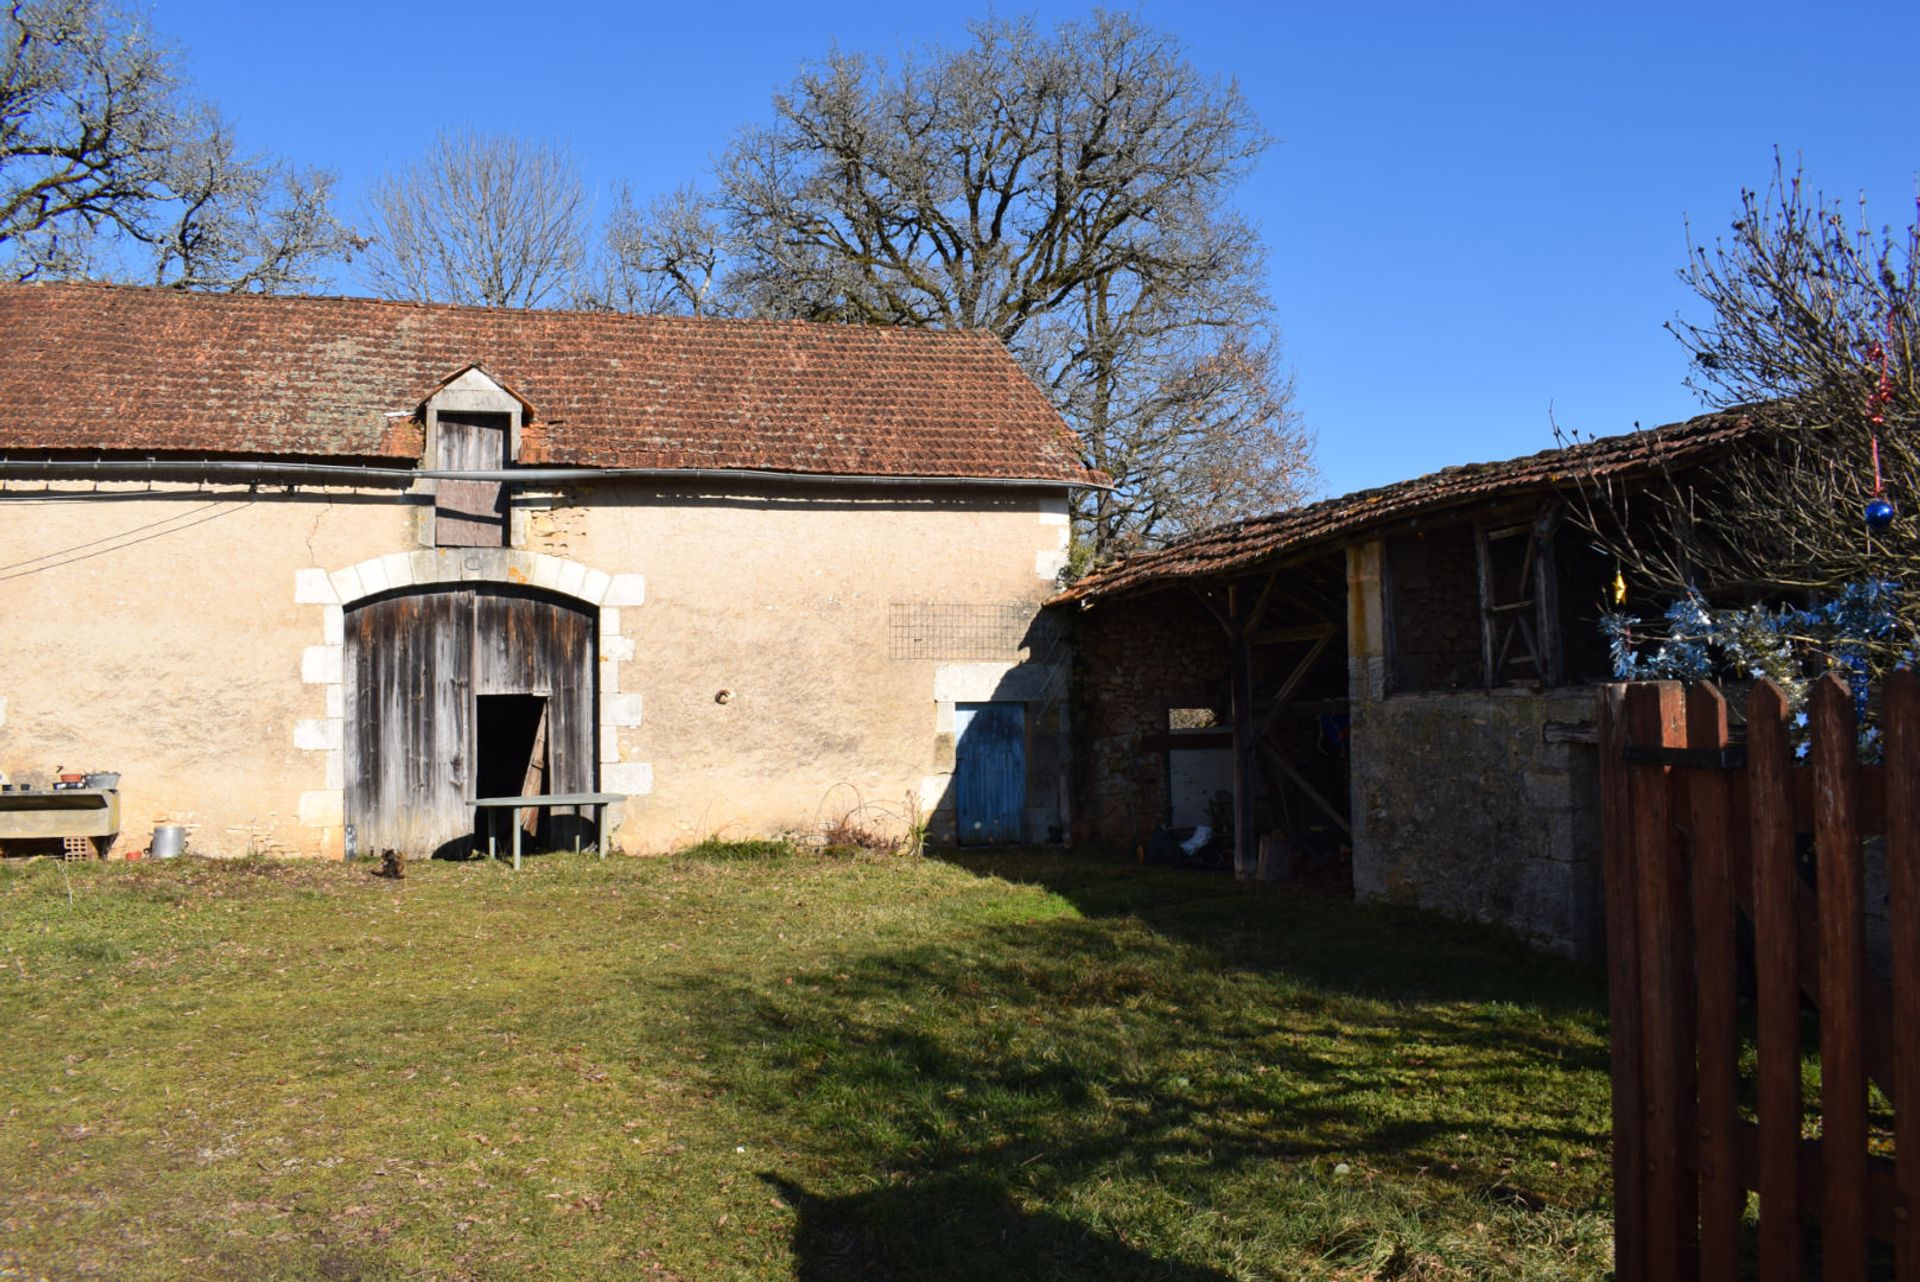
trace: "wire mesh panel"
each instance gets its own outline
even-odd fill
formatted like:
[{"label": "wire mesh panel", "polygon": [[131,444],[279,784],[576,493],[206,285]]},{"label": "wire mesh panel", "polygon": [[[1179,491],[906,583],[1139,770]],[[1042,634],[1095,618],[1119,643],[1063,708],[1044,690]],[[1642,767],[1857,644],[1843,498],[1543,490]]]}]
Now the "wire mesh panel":
[{"label": "wire mesh panel", "polygon": [[1057,621],[1031,604],[892,603],[889,624],[890,654],[893,659],[978,660],[1015,659],[1023,649],[1038,655],[1050,651],[1060,632]]}]

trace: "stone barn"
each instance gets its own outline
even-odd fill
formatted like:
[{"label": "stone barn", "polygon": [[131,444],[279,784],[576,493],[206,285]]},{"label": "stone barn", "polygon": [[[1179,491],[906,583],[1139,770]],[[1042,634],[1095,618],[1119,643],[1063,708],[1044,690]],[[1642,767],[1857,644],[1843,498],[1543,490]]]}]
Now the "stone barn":
[{"label": "stone barn", "polygon": [[341,299],[206,295],[86,285],[0,286],[0,770],[15,789],[79,771],[117,771],[122,841],[140,846],[156,824],[181,824],[204,853],[464,850],[474,835],[476,797],[612,792],[627,799],[609,818],[621,847],[651,851],[706,837],[813,831],[842,817],[896,832],[921,821],[950,836],[1043,841],[1064,828],[1065,649],[1040,616],[1067,553],[1071,488],[1101,483],[1044,397],[991,336],[863,327],[478,309]]},{"label": "stone barn", "polygon": [[1215,528],[1101,569],[1055,598],[1075,643],[1075,830],[1085,836],[1142,846],[1154,830],[1226,818],[1240,875],[1255,875],[1261,837],[1295,867],[1349,867],[1356,897],[1405,901],[1461,917],[1505,924],[1557,953],[1590,958],[1600,946],[1599,832],[1593,686],[1612,676],[1597,617],[1608,608],[1616,568],[1571,515],[1594,485],[1625,491],[1696,468],[1755,429],[1747,417],[1712,415],[1654,430],[1600,439],[1501,463],[1472,465]]}]

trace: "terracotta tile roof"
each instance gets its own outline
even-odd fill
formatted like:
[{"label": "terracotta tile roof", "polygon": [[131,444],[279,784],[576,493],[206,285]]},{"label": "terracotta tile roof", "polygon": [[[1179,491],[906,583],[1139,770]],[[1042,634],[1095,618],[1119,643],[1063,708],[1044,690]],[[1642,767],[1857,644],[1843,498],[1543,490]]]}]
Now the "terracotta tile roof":
[{"label": "terracotta tile roof", "polygon": [[1425,476],[1203,530],[1162,548],[1125,557],[1091,573],[1054,598],[1050,604],[1081,601],[1239,571],[1271,559],[1291,560],[1332,549],[1379,525],[1456,506],[1508,497],[1698,460],[1765,426],[1751,411],[1726,411],[1630,434],[1592,439],[1510,460],[1453,466]]},{"label": "terracotta tile roof", "polygon": [[726,321],[420,305],[356,299],[213,295],[97,285],[0,285],[0,449],[417,458],[421,442],[407,416],[446,378],[476,363],[535,407],[521,461],[595,466],[741,468],[813,473],[1096,481],[1079,463],[1072,434],[997,340],[982,332],[944,332],[790,322]]}]

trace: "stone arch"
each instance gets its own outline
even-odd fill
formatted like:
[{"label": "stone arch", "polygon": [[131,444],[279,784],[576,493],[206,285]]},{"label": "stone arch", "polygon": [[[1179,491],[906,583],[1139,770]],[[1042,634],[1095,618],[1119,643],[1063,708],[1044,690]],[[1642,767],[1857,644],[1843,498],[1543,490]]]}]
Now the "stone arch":
[{"label": "stone arch", "polygon": [[320,688],[324,715],[295,722],[294,747],[323,758],[323,786],[300,794],[299,821],[316,832],[322,853],[344,853],[345,689],[343,665],[345,609],[370,597],[409,588],[466,583],[490,583],[535,587],[576,601],[598,611],[598,752],[602,789],[634,796],[648,795],[654,778],[650,762],[623,760],[619,732],[641,726],[642,696],[622,680],[622,666],[634,657],[634,642],[622,632],[623,611],[645,604],[644,576],[636,574],[611,574],[565,558],[510,548],[446,548],[387,554],[331,571],[318,567],[296,571],[295,603],[319,608],[321,641],[304,649],[301,661],[301,681]]}]

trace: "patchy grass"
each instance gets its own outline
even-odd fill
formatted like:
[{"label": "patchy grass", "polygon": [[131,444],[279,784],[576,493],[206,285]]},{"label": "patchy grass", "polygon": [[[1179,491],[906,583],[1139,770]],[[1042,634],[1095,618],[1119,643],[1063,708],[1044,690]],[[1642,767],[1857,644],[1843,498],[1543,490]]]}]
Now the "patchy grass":
[{"label": "patchy grass", "polygon": [[485,864],[415,865],[396,883],[354,866],[313,863],[0,864],[0,1276],[251,1279],[788,1278],[1572,1278],[1608,1269],[1605,1044],[1599,976],[1528,954],[1501,937],[1419,916],[1080,856],[1023,852],[943,862],[734,849],[665,860],[534,859],[520,876]]}]

